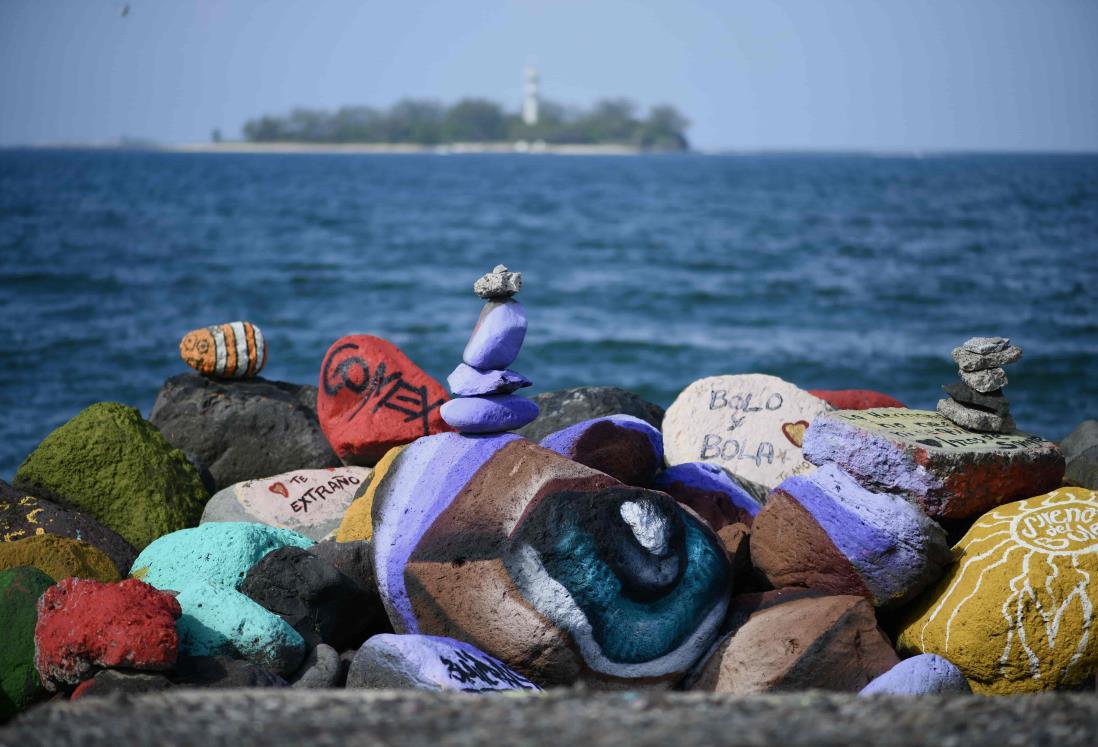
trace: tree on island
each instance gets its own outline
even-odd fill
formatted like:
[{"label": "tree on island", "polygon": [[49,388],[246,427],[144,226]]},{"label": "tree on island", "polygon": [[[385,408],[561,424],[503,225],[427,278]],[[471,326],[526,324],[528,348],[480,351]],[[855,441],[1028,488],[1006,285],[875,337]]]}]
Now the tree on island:
[{"label": "tree on island", "polygon": [[300,108],[285,116],[264,116],[248,121],[243,128],[245,140],[255,142],[361,143],[434,145],[449,143],[496,143],[540,140],[552,144],[603,144],[626,145],[652,150],[686,150],[690,146],[685,134],[690,122],[671,105],[653,106],[644,118],[638,116],[636,104],[626,99],[601,100],[588,110],[568,108],[552,101],[541,101],[537,125],[526,125],[518,113],[508,113],[498,104],[487,99],[465,98],[448,107],[436,101],[419,99],[403,99],[386,110],[366,106],[344,107],[334,112]]}]

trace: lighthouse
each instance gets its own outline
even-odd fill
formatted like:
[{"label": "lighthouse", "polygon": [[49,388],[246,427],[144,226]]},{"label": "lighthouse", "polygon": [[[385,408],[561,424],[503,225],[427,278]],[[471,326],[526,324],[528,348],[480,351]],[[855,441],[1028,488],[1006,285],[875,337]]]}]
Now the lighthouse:
[{"label": "lighthouse", "polygon": [[524,101],[522,111],[522,118],[524,123],[529,126],[537,125],[538,120],[538,114],[539,102],[538,98],[539,90],[539,76],[537,68],[533,64],[529,64],[525,69]]}]

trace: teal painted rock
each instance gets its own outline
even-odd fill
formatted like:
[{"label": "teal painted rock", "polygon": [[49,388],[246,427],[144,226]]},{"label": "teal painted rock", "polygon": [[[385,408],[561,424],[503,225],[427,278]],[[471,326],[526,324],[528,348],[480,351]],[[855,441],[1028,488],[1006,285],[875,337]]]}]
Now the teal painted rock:
[{"label": "teal painted rock", "polygon": [[134,561],[132,575],[158,588],[178,591],[200,579],[218,587],[236,589],[240,586],[251,567],[271,551],[284,547],[291,546],[307,549],[314,544],[313,540],[288,530],[254,523],[234,522],[217,522],[175,532],[161,537],[143,550]]},{"label": "teal painted rock", "polygon": [[252,566],[272,551],[285,547],[310,548],[315,542],[289,530],[244,522],[217,522],[171,533],[150,544],[136,559],[131,575],[158,588],[176,590],[183,614],[177,624],[181,653],[190,656],[225,655],[243,658],[278,674],[287,675],[294,672],[305,656],[305,644],[299,633],[278,616],[260,606],[238,590]]},{"label": "teal painted rock", "polygon": [[177,598],[184,611],[176,626],[180,639],[180,653],[189,656],[212,656],[223,655],[245,659],[274,673],[287,676],[298,668],[305,656],[305,643],[300,634],[281,618],[271,613],[243,594],[234,590],[199,581],[183,588]]},{"label": "teal painted rock", "polygon": [[37,619],[36,605],[39,598],[54,582],[48,575],[30,565],[0,571],[0,680],[0,723],[46,694],[41,684],[34,665],[35,649],[34,632]]},{"label": "teal painted rock", "polygon": [[15,475],[14,486],[19,490],[84,512],[140,550],[158,537],[198,523],[209,496],[198,473],[179,449],[172,447],[155,426],[143,419],[137,410],[117,403],[101,402],[90,406],[48,435],[25,460]]}]

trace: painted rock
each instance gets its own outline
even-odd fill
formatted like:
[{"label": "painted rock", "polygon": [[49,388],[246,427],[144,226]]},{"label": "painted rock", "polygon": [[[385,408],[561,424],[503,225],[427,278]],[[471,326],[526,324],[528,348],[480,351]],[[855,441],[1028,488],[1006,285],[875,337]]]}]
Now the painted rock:
[{"label": "painted rock", "polygon": [[320,427],[316,413],[318,394],[317,387],[262,379],[234,380],[215,380],[192,374],[182,374],[166,380],[159,391],[149,419],[171,444],[206,464],[218,490],[243,481],[300,469],[314,469],[342,466]]},{"label": "painted rock", "polygon": [[647,487],[663,465],[664,459],[662,436],[659,430],[639,418],[627,415],[612,415],[582,422],[542,438],[541,445],[577,462],[605,473],[628,485]]},{"label": "painted rock", "polygon": [[938,579],[951,560],[944,530],[917,507],[900,496],[866,490],[835,464],[826,464],[810,474],[787,479],[776,488],[753,523],[751,541],[752,562],[775,587],[808,587],[834,594],[852,594],[867,597],[875,607],[903,604]]},{"label": "painted rock", "polygon": [[519,292],[522,287],[522,272],[510,272],[505,265],[500,264],[495,267],[492,272],[487,273],[474,283],[474,293],[484,299],[493,299],[508,298]]},{"label": "painted rock", "polygon": [[520,303],[512,299],[488,301],[483,308],[463,353],[463,360],[467,365],[481,369],[505,369],[517,358],[524,340],[527,328],[527,320],[524,308]]},{"label": "painted rock", "polygon": [[368,335],[355,335],[340,338],[327,351],[321,369],[317,408],[320,424],[333,449],[345,463],[371,466],[392,447],[410,442],[420,437],[449,430],[438,411],[448,398],[442,386],[418,367],[390,341]]},{"label": "painted rock", "polygon": [[45,695],[34,666],[34,631],[37,618],[37,600],[54,582],[50,577],[33,567],[23,566],[0,571],[0,629],[3,633],[0,637],[0,723]]},{"label": "painted rock", "polygon": [[314,544],[312,540],[287,530],[254,523],[218,522],[179,531],[165,536],[148,546],[135,561],[131,575],[161,589],[179,590],[196,580],[206,581],[216,586],[233,589],[239,588],[251,567],[271,551],[288,546],[307,548]]},{"label": "painted rock", "polygon": [[1042,493],[1059,485],[1064,472],[1064,457],[1055,444],[1025,433],[999,434],[974,433],[958,427],[938,413],[921,410],[873,409],[862,411],[839,411],[820,416],[805,435],[805,458],[818,465],[833,461],[867,488],[901,494],[917,502],[928,515],[936,518],[955,519],[977,515],[996,505],[1023,497]]},{"label": "painted rock", "polygon": [[348,673],[347,686],[357,688],[392,689],[414,689],[434,691],[488,692],[516,690],[541,691],[539,687],[500,661],[465,643],[449,638],[435,636],[379,634],[366,641],[355,655]]},{"label": "painted rock", "polygon": [[177,598],[183,612],[178,623],[180,653],[190,656],[215,656],[222,655],[245,659],[276,674],[284,676],[291,674],[298,668],[305,656],[305,643],[300,634],[280,617],[270,612],[242,593],[206,582],[196,581],[182,588]]},{"label": "painted rock", "polygon": [[357,492],[354,500],[345,513],[335,536],[336,541],[340,543],[371,540],[373,532],[372,510],[377,487],[384,476],[388,474],[397,457],[405,446],[395,447],[385,454],[375,467],[369,481]]},{"label": "painted rock", "polygon": [[533,421],[538,416],[538,406],[530,400],[513,394],[501,394],[453,399],[442,405],[440,412],[446,423],[459,432],[475,434],[486,433],[497,433],[519,428]]},{"label": "painted rock", "polygon": [[380,592],[396,632],[457,636],[541,684],[565,684],[581,680],[597,685],[656,686],[675,682],[713,641],[725,612],[732,582],[725,553],[713,531],[663,493],[627,487],[608,476],[511,434],[480,437],[445,434],[417,441],[399,453],[385,475],[375,480],[373,540],[374,564]]},{"label": "painted rock", "polygon": [[531,386],[532,382],[524,376],[508,369],[499,370],[474,368],[464,363],[460,363],[446,379],[452,395],[459,397],[467,397],[480,395],[503,394],[511,393],[520,388]]},{"label": "painted rock", "polygon": [[259,327],[249,322],[233,322],[194,330],[186,334],[181,341],[179,347],[181,357],[189,366],[205,376],[221,378],[248,378],[256,375],[265,365],[267,353],[264,337]]},{"label": "painted rock", "polygon": [[173,596],[135,579],[106,584],[93,580],[68,578],[47,589],[38,602],[38,618],[35,630],[36,668],[46,688],[52,691],[77,684],[100,668],[116,668],[146,670],[167,670],[176,662],[179,641],[175,624],[181,613],[180,605]]},{"label": "painted rock", "polygon": [[14,484],[17,489],[83,511],[122,537],[136,549],[141,549],[157,537],[196,523],[209,496],[198,474],[180,450],[171,446],[154,426],[142,418],[137,410],[117,403],[102,402],[92,405],[48,435],[26,459],[17,471]]},{"label": "painted rock", "polygon": [[43,534],[7,543],[0,543],[0,570],[23,566],[33,566],[57,581],[71,577],[93,579],[105,582],[118,581],[121,577],[114,563],[103,553],[93,546],[78,540]]},{"label": "painted rock", "polygon": [[863,696],[876,695],[935,695],[972,693],[962,672],[948,660],[933,654],[922,654],[904,660],[869,683],[859,694]]},{"label": "painted rock", "polygon": [[736,597],[729,615],[737,627],[714,648],[712,653],[687,682],[687,689],[736,694],[797,691],[811,689],[856,692],[898,663],[898,657],[877,625],[873,609],[861,596],[827,596],[812,592],[792,593],[780,590]]},{"label": "painted rock", "polygon": [[907,407],[904,403],[886,394],[870,390],[850,389],[852,390],[808,390],[809,394],[825,401],[836,409],[847,410],[859,410],[883,407]]},{"label": "painted rock", "polygon": [[270,552],[250,569],[240,589],[243,594],[284,620],[300,634],[309,649],[321,643],[329,644],[340,650],[356,647],[367,638],[369,625],[373,623],[371,596],[357,584],[325,560],[297,547],[285,547]]},{"label": "painted rock", "polygon": [[1049,690],[1079,684],[1093,675],[1098,666],[1098,637],[1092,612],[1098,604],[1098,493],[1080,488],[1066,488],[998,507],[980,517],[953,549],[956,563],[942,581],[914,604],[897,640],[900,651],[939,654],[961,669],[975,693],[1009,694]]},{"label": "painted rock", "polygon": [[672,466],[657,475],[651,487],[668,494],[681,504],[687,506],[704,519],[718,533],[725,526],[739,523],[750,527],[761,508],[761,504],[721,467],[705,462],[692,462]]},{"label": "painted rock", "polygon": [[137,553],[133,547],[115,532],[107,528],[85,513],[67,508],[50,501],[31,496],[0,485],[0,542],[10,542],[38,535],[48,535],[79,540],[93,546],[108,556],[116,567],[120,577],[127,574]]},{"label": "painted rock", "polygon": [[530,397],[540,408],[538,419],[518,430],[518,434],[538,443],[548,435],[572,425],[599,417],[618,414],[632,415],[659,429],[664,416],[663,408],[644,399],[630,391],[615,387],[580,387],[570,389],[540,393]]},{"label": "painted rock", "polygon": [[301,470],[237,484],[215,494],[206,505],[200,523],[221,522],[254,522],[287,529],[315,540],[322,540],[337,528],[356,493],[369,477],[371,469],[362,467],[345,467],[320,470]]},{"label": "painted rock", "polygon": [[304,662],[298,671],[292,677],[290,681],[291,686],[298,689],[321,689],[342,687],[344,677],[343,668],[338,651],[324,643],[320,643],[308,651]]},{"label": "painted rock", "polygon": [[683,390],[668,410],[662,426],[668,465],[699,461],[714,463],[734,474],[771,488],[789,477],[809,471],[812,467],[802,456],[801,447],[805,431],[816,416],[831,409],[826,402],[776,377],[759,374],[709,377],[696,381]]}]

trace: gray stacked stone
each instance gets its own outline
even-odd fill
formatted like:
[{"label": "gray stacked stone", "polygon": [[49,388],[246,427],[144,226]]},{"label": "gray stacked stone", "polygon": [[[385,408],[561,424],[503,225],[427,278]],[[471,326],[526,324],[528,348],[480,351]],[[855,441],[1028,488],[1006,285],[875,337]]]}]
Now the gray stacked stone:
[{"label": "gray stacked stone", "polygon": [[1022,349],[1010,344],[1009,338],[995,337],[974,337],[952,351],[952,356],[959,368],[960,381],[942,386],[949,396],[938,401],[937,411],[952,422],[966,429],[975,431],[1008,433],[1017,430],[1009,411],[1009,403],[1003,395],[1002,389],[1008,381],[1003,367],[1022,358]]}]

